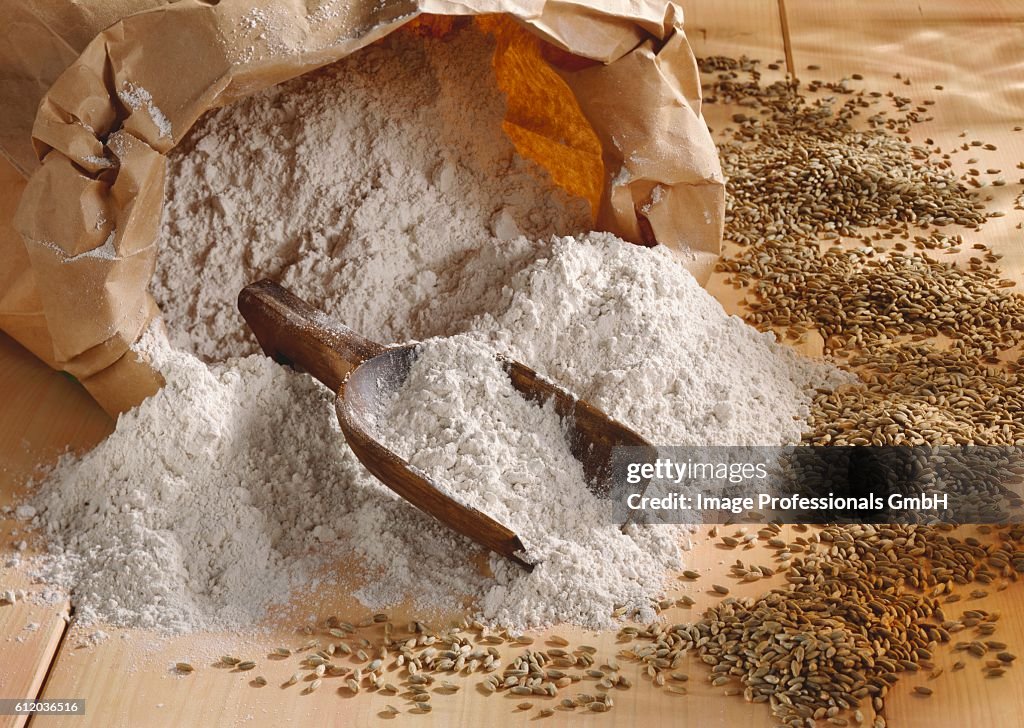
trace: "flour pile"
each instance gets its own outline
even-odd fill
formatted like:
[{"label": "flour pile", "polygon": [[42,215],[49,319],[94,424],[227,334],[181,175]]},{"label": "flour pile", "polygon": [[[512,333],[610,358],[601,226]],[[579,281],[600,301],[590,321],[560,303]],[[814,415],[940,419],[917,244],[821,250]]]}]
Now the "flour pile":
[{"label": "flour pile", "polygon": [[656,444],[691,445],[764,445],[799,442],[815,387],[832,388],[849,377],[832,367],[808,360],[725,312],[666,248],[643,248],[622,242],[610,234],[592,233],[583,237],[506,243],[487,241],[479,252],[448,272],[447,291],[424,310],[449,335],[466,331],[491,342],[501,353],[524,363],[633,428]]},{"label": "flour pile", "polygon": [[[469,597],[484,618],[517,627],[569,621],[593,627],[607,626],[617,604],[643,611],[669,568],[679,563],[677,528],[636,529],[625,537],[581,499],[562,504],[579,518],[579,526],[568,527],[556,487],[536,495],[536,532],[566,537],[545,547],[547,563],[530,575],[501,559],[492,559],[493,577],[476,572],[466,555],[479,550],[404,502],[366,473],[342,441],[327,390],[259,355],[208,366],[187,352],[170,348],[151,332],[142,351],[163,370],[168,386],[119,420],[116,432],[83,458],[64,462],[47,480],[33,503],[54,550],[39,571],[44,580],[71,588],[82,617],[177,630],[253,625],[293,588],[310,588],[327,545],[333,554],[360,565],[368,577],[356,595],[370,607],[383,607],[410,597],[427,610]],[[458,340],[467,358],[485,342],[543,371],[560,384],[579,390],[655,442],[764,444],[797,440],[812,390],[841,382],[834,369],[799,357],[726,313],[668,253],[625,244],[605,234],[530,244],[531,256],[516,261],[517,272],[506,279],[507,265],[466,265],[470,279],[489,274],[497,302],[478,301],[489,310],[465,319],[466,338]],[[595,541],[615,542],[615,551],[594,552]],[[483,246],[482,258],[501,255],[502,246]],[[650,345],[637,348],[643,331]],[[524,518],[509,511],[510,522]]]},{"label": "flour pile", "polygon": [[341,62],[259,94],[201,120],[188,139],[171,154],[157,273],[151,285],[175,344],[192,350],[208,361],[258,350],[235,308],[236,293],[259,276],[273,276],[328,310],[344,311],[344,322],[362,334],[385,342],[437,334],[432,320],[417,319],[418,308],[438,295],[437,278],[487,238],[540,237],[581,232],[590,227],[589,205],[555,188],[545,170],[519,156],[501,128],[506,106],[492,69],[493,42],[471,27],[444,42],[397,33]]},{"label": "flour pile", "polygon": [[[624,537],[593,512],[593,523],[567,526],[556,488],[533,494],[540,509],[508,508],[509,519],[536,534],[564,534],[544,546],[546,562],[532,574],[494,558],[488,575],[471,566],[479,549],[414,509],[366,473],[342,440],[327,391],[259,355],[208,364],[203,361],[256,351],[233,307],[238,288],[263,275],[273,276],[363,333],[388,342],[456,333],[468,362],[483,348],[507,354],[594,403],[657,444],[776,444],[798,441],[813,392],[843,381],[835,368],[802,358],[723,311],[668,250],[635,247],[606,234],[557,235],[587,227],[584,207],[555,190],[543,171],[517,156],[501,132],[503,105],[489,66],[490,42],[467,29],[448,42],[399,39],[208,117],[172,164],[155,292],[164,309],[173,347],[152,330],[139,348],[164,374],[168,386],[119,421],[115,433],[83,458],[64,461],[39,488],[33,521],[50,539],[51,553],[37,566],[41,579],[69,587],[83,618],[178,631],[253,626],[294,591],[322,589],[321,577],[360,566],[358,599],[375,609],[410,598],[423,610],[463,602],[482,617],[514,628],[568,621],[594,628],[608,626],[618,604],[643,613],[680,557],[676,527],[636,529]],[[458,432],[437,431],[409,452],[426,459]]]}]

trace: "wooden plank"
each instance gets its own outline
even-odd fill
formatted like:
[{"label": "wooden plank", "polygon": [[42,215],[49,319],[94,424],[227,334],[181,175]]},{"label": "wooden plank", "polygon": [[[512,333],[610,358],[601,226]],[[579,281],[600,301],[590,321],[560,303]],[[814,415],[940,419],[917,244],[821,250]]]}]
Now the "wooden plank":
[{"label": "wooden plank", "polygon": [[[34,698],[39,696],[49,667],[55,657],[66,627],[69,607],[66,601],[51,606],[19,601],[14,606],[0,606],[0,698]],[[24,589],[30,587],[23,575],[6,568],[0,570],[0,583],[3,589]],[[0,728],[19,728],[27,724],[27,716],[0,715]],[[0,527],[5,528],[10,524],[3,523]]]},{"label": "wooden plank", "polygon": [[0,496],[7,500],[25,492],[25,480],[42,465],[53,463],[68,446],[77,451],[85,450],[97,443],[113,429],[113,421],[73,378],[52,370],[0,331],[0,384],[4,406],[0,411],[0,482],[3,486]]},{"label": "wooden plank", "polygon": [[[980,659],[962,651],[955,651],[947,647],[937,651],[935,664],[944,671],[937,679],[931,679],[924,673],[903,676],[890,692],[884,714],[892,728],[932,728],[949,724],[954,716],[957,725],[965,728],[1020,725],[1019,716],[1024,715],[1024,672],[1019,664],[1009,668],[1003,677],[988,678],[981,672],[986,660],[995,659],[993,653]],[[1024,649],[1024,619],[1021,614],[1021,604],[1024,599],[1024,585],[1016,582],[1003,592],[994,592],[982,599],[965,599],[946,611],[949,619],[957,619],[963,611],[974,608],[1002,612],[996,633],[989,638],[1007,643],[1010,653],[1021,654]],[[925,699],[913,693],[913,687],[926,684],[935,693]],[[959,634],[966,642],[979,638],[973,632]],[[958,660],[966,664],[962,670],[954,671],[953,666]]]},{"label": "wooden plank", "polygon": [[[724,56],[737,57],[744,56],[763,60],[764,83],[770,83],[785,76],[785,56],[782,25],[777,0],[731,0],[727,2],[709,2],[705,0],[684,0],[684,30],[696,57]],[[735,110],[721,104],[703,104],[702,111],[709,126],[714,130],[726,126]],[[781,65],[777,72],[766,67],[775,61]]]},{"label": "wooden plank", "polygon": [[685,32],[695,55],[699,57],[718,55],[737,57],[744,55],[753,58],[760,58],[767,63],[784,59],[784,50],[780,12],[777,0],[682,0]]},{"label": "wooden plank", "polygon": [[[0,334],[0,398],[5,404],[0,410],[0,506],[13,504],[26,495],[29,481],[38,466],[52,463],[67,446],[82,446],[95,443],[108,432],[112,424],[109,418],[74,381],[51,370],[5,335]],[[19,602],[14,606],[0,607],[0,697],[23,698],[37,696],[64,632],[69,608],[65,601],[49,605]],[[24,539],[24,525],[12,519],[0,520],[0,584],[3,588],[32,589],[21,569],[3,566],[11,553],[7,547]],[[0,716],[0,727],[25,725],[26,716]]]},{"label": "wooden plank", "polygon": [[[284,621],[267,635],[252,637],[224,634],[203,634],[164,639],[138,631],[129,632],[125,640],[117,630],[108,641],[88,649],[74,650],[75,638],[61,651],[45,689],[46,696],[85,697],[89,723],[113,728],[135,726],[221,725],[245,720],[254,725],[278,725],[285,723],[333,726],[377,725],[386,704],[396,705],[404,714],[413,707],[406,697],[364,692],[355,700],[343,686],[344,678],[324,678],[324,685],[313,694],[302,693],[307,681],[285,689],[280,686],[298,667],[298,659],[275,660],[267,654],[280,644],[294,649],[311,638],[296,633],[294,622]],[[678,696],[654,687],[636,664],[621,660],[622,672],[634,681],[634,689],[614,691],[615,707],[609,714],[589,715],[559,711],[543,722],[545,726],[631,726],[645,720],[655,725],[697,725],[724,728],[741,724],[758,726],[771,724],[768,706],[722,695],[725,688],[710,686],[707,667],[693,656],[678,669],[691,675],[686,696]],[[414,716],[418,726],[439,726],[525,723],[543,707],[557,707],[558,700],[529,697],[535,708],[525,714],[515,708],[524,698],[503,694],[488,696],[475,689],[478,675],[471,681],[453,678],[463,688],[454,696],[434,695],[432,713]],[[691,609],[674,608],[665,614],[668,623],[688,621],[718,599],[710,589],[713,580],[730,585],[734,596],[756,596],[769,585],[782,584],[780,576],[757,583],[741,583],[724,573],[735,556],[714,545],[706,536],[694,536],[695,547],[686,560],[709,575],[680,587],[697,602]],[[612,657],[623,647],[612,632],[596,633],[560,626],[556,631],[576,643],[597,646],[599,656]],[[319,604],[318,619],[334,614],[352,622],[366,617],[366,610],[344,600],[336,604]],[[259,663],[252,672],[240,673],[216,665],[220,655],[228,653]],[[742,553],[744,560],[775,564],[772,551],[760,545]],[[74,717],[36,718],[33,726],[79,726]],[[181,659],[196,665],[196,673],[180,677],[170,668]],[[396,629],[403,629],[410,614],[404,610],[393,610]],[[594,690],[594,680],[568,690],[567,695]],[[267,687],[254,687],[250,681],[258,674],[268,679]],[[368,639],[381,638],[382,628],[366,631]],[[384,679],[399,684],[396,673],[387,671]],[[316,635],[326,642],[332,638],[321,630]],[[551,632],[537,633],[538,643]],[[338,660],[355,668],[359,662]]]},{"label": "wooden plank", "polygon": [[[1024,171],[1016,166],[1024,157],[1024,131],[1014,131],[1014,126],[1024,126],[1024,84],[1020,83],[1020,50],[1024,45],[1024,5],[1013,0],[993,0],[965,3],[954,0],[935,0],[923,4],[870,0],[852,3],[841,0],[786,0],[795,70],[801,80],[834,80],[860,73],[865,80],[852,82],[855,87],[903,95],[917,102],[936,101],[926,111],[934,120],[912,126],[912,136],[917,143],[929,138],[950,155],[958,175],[973,167],[983,173],[978,178],[988,184],[983,190],[989,210],[1003,210],[1007,216],[988,221],[980,233],[965,232],[967,241],[984,243],[1005,256],[1000,263],[1008,276],[1024,284],[1024,236],[1015,226],[1024,220],[1024,214],[1014,208],[1014,199],[1024,191]],[[973,141],[996,145],[995,151],[972,145],[967,151],[959,147]],[[1007,185],[995,188],[989,183],[1002,176]],[[989,168],[1002,170],[997,175],[984,174]],[[972,256],[967,244],[960,258]],[[945,232],[957,232],[951,225]]]}]

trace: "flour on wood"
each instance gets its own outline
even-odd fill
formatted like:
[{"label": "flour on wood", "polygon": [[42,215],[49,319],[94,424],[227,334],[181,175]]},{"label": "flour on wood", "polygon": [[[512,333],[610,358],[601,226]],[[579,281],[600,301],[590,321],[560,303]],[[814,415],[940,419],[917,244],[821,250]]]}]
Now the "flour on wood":
[{"label": "flour on wood", "polygon": [[[23,515],[47,538],[50,552],[32,567],[41,580],[71,591],[80,620],[173,630],[256,628],[273,607],[352,575],[355,595],[372,609],[411,599],[422,611],[461,604],[487,620],[518,628],[567,621],[594,628],[610,626],[615,603],[644,612],[680,557],[678,527],[634,528],[624,535],[606,521],[606,506],[581,489],[578,469],[567,458],[549,413],[511,398],[490,357],[497,351],[527,364],[659,444],[775,444],[798,442],[814,391],[843,381],[833,367],[802,358],[723,311],[668,250],[633,246],[605,233],[589,233],[588,207],[557,189],[542,169],[518,156],[500,129],[505,109],[490,66],[491,41],[469,29],[446,41],[399,37],[208,116],[171,156],[158,269],[153,285],[172,341],[154,326],[135,348],[165,375],[165,388],[119,420],[115,433],[89,453],[64,459],[39,485]],[[246,282],[273,276],[359,332],[385,342],[456,335],[454,341],[428,343],[415,383],[448,407],[431,413],[403,399],[393,405],[411,424],[396,434],[409,458],[429,472],[448,473],[461,496],[509,519],[543,560],[532,575],[496,557],[484,574],[473,563],[480,550],[400,499],[366,472],[344,444],[326,388],[261,356],[235,309],[235,297]],[[444,373],[434,354],[456,357],[468,370]],[[520,424],[478,415],[486,408],[495,416],[514,404]],[[514,454],[532,448],[534,459]]]}]

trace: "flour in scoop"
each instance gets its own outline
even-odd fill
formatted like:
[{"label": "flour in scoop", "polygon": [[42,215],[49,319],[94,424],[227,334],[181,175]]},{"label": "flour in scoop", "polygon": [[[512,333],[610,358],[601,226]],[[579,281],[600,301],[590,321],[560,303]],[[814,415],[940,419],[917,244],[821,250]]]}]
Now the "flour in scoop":
[{"label": "flour in scoop", "polygon": [[485,513],[518,533],[533,561],[541,560],[549,536],[544,512],[572,510],[595,499],[587,488],[582,466],[569,451],[561,419],[549,402],[545,407],[524,398],[514,386],[494,350],[469,336],[430,339],[417,345],[416,358],[403,385],[393,394],[378,418],[376,436],[388,447],[432,479],[453,499]]},{"label": "flour in scoop", "polygon": [[466,335],[422,342],[408,377],[381,415],[377,434],[387,446],[432,479],[449,497],[487,514],[516,533],[523,542],[529,560],[537,564],[532,574],[498,558],[491,559],[499,578],[483,596],[481,606],[484,616],[502,623],[519,623],[525,614],[538,623],[566,620],[568,604],[574,621],[600,625],[619,604],[645,606],[650,595],[659,592],[669,570],[680,566],[675,529],[630,529],[626,534],[612,521],[611,502],[589,491],[581,463],[572,456],[565,438],[564,425],[550,402],[542,407],[524,398],[513,386],[493,349]]}]

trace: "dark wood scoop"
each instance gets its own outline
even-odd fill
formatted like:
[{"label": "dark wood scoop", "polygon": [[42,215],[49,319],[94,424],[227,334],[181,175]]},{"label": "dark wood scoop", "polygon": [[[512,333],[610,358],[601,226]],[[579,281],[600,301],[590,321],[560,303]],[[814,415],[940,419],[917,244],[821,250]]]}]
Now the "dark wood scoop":
[{"label": "dark wood scoop", "polygon": [[[534,566],[524,559],[524,546],[516,534],[482,512],[466,506],[444,494],[428,477],[379,442],[375,434],[392,423],[383,422],[383,410],[393,394],[402,386],[417,355],[416,344],[387,347],[364,338],[270,280],[264,280],[246,286],[238,296],[238,308],[266,354],[279,362],[309,373],[336,393],[336,410],[340,426],[351,449],[369,471],[406,500],[477,543],[512,560],[530,571]],[[621,446],[644,447],[650,455],[656,451],[646,440],[594,407],[544,379],[525,365],[501,358],[512,384],[525,398],[542,404],[553,399],[555,412],[562,418],[571,452],[582,463],[590,490],[601,496],[607,496],[610,487],[612,447]]]}]

